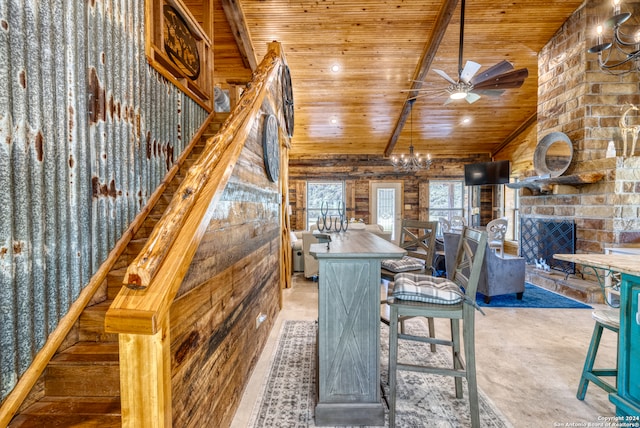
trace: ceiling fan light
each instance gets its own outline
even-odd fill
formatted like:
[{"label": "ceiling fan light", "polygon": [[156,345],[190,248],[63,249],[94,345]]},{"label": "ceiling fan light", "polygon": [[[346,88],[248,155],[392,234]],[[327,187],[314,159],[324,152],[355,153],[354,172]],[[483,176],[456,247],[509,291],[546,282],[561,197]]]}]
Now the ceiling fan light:
[{"label": "ceiling fan light", "polygon": [[466,98],[467,94],[466,92],[458,91],[459,92],[454,92],[450,94],[450,98],[454,100],[458,100]]}]

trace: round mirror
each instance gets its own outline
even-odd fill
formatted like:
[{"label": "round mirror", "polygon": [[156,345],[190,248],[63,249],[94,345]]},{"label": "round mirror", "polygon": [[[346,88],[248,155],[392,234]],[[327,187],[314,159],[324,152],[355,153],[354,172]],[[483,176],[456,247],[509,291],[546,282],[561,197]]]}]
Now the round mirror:
[{"label": "round mirror", "polygon": [[552,132],[544,137],[537,145],[534,155],[534,167],[538,175],[548,175],[551,177],[557,177],[564,173],[568,168],[571,162],[573,153],[573,146],[571,141],[567,135],[561,132]]}]

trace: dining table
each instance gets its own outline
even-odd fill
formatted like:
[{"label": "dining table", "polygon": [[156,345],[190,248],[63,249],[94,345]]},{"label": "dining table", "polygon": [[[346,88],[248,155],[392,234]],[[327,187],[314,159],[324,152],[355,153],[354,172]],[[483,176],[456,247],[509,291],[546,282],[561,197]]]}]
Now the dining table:
[{"label": "dining table", "polygon": [[[615,426],[640,426],[640,260],[637,255],[625,254],[554,254],[553,258],[578,264],[593,270],[606,294],[605,283],[602,279],[604,276],[619,275],[620,282],[607,283],[620,295],[619,304],[616,300],[615,307],[619,306],[620,312],[620,324],[618,344],[618,369],[615,392],[609,394],[609,399],[616,407],[617,423],[624,423]],[[607,302],[611,305],[610,298]]]},{"label": "dining table", "polygon": [[402,258],[407,252],[393,243],[367,231],[349,231],[323,235],[321,243],[311,245],[310,252],[319,262],[318,285],[319,289],[318,312],[317,365],[318,397],[315,409],[315,425],[320,426],[351,425],[384,425],[385,407],[381,396],[380,373],[380,336],[381,260]]}]

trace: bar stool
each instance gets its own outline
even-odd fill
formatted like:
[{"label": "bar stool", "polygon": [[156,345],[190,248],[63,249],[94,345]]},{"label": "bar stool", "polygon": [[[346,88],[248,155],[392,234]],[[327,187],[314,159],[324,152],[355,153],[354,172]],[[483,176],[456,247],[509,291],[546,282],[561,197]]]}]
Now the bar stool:
[{"label": "bar stool", "polygon": [[593,368],[602,334],[604,328],[614,332],[618,335],[619,331],[619,310],[612,309],[608,310],[600,310],[592,312],[592,316],[595,321],[595,325],[585,362],[577,393],[577,398],[582,401],[586,394],[589,380],[609,393],[616,392],[616,386],[604,380],[603,377],[614,377],[617,384],[617,351],[616,354],[616,368],[596,369]]}]

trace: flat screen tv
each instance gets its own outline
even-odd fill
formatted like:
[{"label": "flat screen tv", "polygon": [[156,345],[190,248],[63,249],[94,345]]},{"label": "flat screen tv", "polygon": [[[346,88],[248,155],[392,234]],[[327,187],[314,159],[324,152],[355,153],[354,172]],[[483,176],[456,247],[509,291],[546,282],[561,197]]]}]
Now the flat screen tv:
[{"label": "flat screen tv", "polygon": [[469,164],[465,164],[464,169],[466,186],[484,185],[509,184],[510,168],[510,163],[507,159],[502,161],[488,162]]}]

